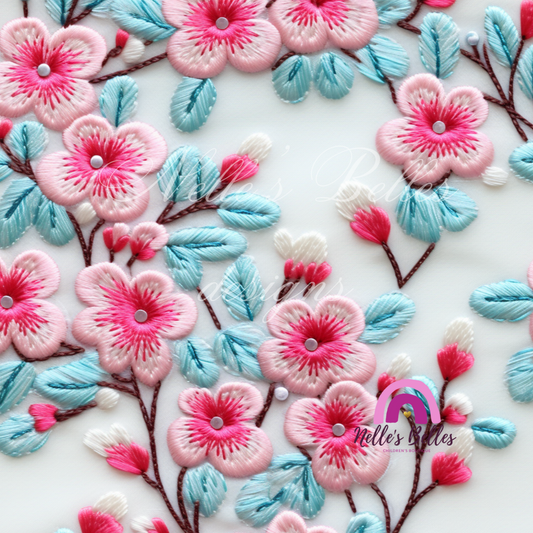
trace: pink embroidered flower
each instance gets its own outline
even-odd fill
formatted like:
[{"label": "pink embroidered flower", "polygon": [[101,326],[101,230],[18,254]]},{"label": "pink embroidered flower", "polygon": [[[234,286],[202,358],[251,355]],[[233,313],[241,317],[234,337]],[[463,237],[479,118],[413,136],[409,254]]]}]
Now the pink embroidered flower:
[{"label": "pink embroidered flower", "polygon": [[144,123],[134,122],[123,125],[115,131],[104,118],[89,115],[76,120],[63,134],[63,141],[69,152],[58,152],[45,157],[36,169],[37,180],[44,194],[51,200],[59,204],[68,206],[76,204],[88,197],[94,209],[99,217],[112,222],[124,222],[134,219],[143,213],[147,207],[149,199],[149,192],[142,178],[160,169],[167,155],[166,143],[160,134],[152,127]]},{"label": "pink embroidered flower", "polygon": [[73,26],[58,30],[54,35],[50,36],[46,27],[41,21],[35,18],[20,18],[12,21],[4,26],[0,34],[0,50],[7,61],[0,63],[0,114],[10,117],[17,117],[34,111],[39,121],[49,128],[59,130],[66,128],[77,118],[91,112],[97,105],[97,99],[94,88],[86,81],[99,72],[106,53],[106,45],[104,39],[94,30],[81,26]]},{"label": "pink embroidered flower", "polygon": [[378,29],[379,23],[376,7],[372,0],[277,0],[269,9],[269,19],[278,29],[281,35],[283,43],[291,50],[298,53],[307,53],[316,52],[323,49],[329,44],[338,48],[358,49],[367,45]]},{"label": "pink embroidered flower", "polygon": [[174,68],[184,75],[199,78],[210,78],[220,73],[228,61],[237,69],[247,72],[257,72],[270,67],[275,60],[281,48],[281,40],[277,29],[268,21],[259,17],[265,10],[267,0],[163,0],[163,12],[167,21],[179,29],[170,39],[167,48],[168,57]]},{"label": "pink embroidered flower", "polygon": [[307,529],[305,522],[301,516],[291,511],[284,511],[276,516],[267,529],[266,533],[336,533],[336,531],[331,528],[323,526],[314,527]]},{"label": "pink embroidered flower", "polygon": [[359,384],[352,382],[341,382],[330,387],[326,393],[323,402],[316,399],[303,399],[294,403],[287,412],[284,429],[288,440],[296,446],[317,447],[313,455],[312,464],[313,473],[318,483],[326,489],[335,492],[341,492],[349,488],[353,481],[363,484],[369,484],[378,480],[385,473],[389,460],[388,445],[372,444],[370,435],[374,434],[374,429],[368,426],[374,415],[376,399]]},{"label": "pink embroidered flower", "polygon": [[190,388],[180,393],[178,402],[180,409],[189,416],[180,418],[173,422],[168,431],[168,445],[174,461],[180,466],[191,467],[197,466],[206,459],[218,470],[225,475],[236,477],[246,477],[264,471],[270,463],[273,452],[272,446],[266,434],[260,429],[256,427],[254,422],[263,405],[263,400],[259,391],[251,385],[244,383],[225,383],[214,396],[208,389]]},{"label": "pink embroidered flower", "polygon": [[163,226],[154,222],[146,222],[138,224],[133,230],[129,242],[131,250],[133,256],[138,259],[144,261],[148,260],[154,257],[157,251],[161,250],[166,244],[169,238],[168,234]]},{"label": "pink embroidered flower", "polygon": [[365,326],[364,314],[356,303],[349,299],[338,296],[328,296],[319,302],[314,312],[305,302],[298,300],[289,300],[273,308],[267,316],[267,323],[269,330],[275,339],[264,342],[258,352],[258,360],[265,377],[276,382],[282,382],[292,392],[309,396],[316,396],[325,392],[328,384],[346,380],[351,380],[362,383],[368,380],[373,374],[376,364],[374,354],[367,346],[357,341]]},{"label": "pink embroidered flower", "polygon": [[168,374],[172,365],[169,348],[163,339],[175,340],[190,334],[197,319],[197,308],[189,296],[172,292],[174,283],[166,276],[156,271],[145,271],[130,281],[119,267],[110,263],[101,263],[84,269],[77,277],[75,288],[77,297],[89,306],[76,317],[73,324],[73,334],[80,342],[97,347],[102,367],[109,372],[123,372],[130,364],[136,377],[149,386],[153,386]]},{"label": "pink embroidered flower", "polygon": [[43,252],[34,250],[23,253],[16,257],[9,271],[0,258],[0,352],[5,351],[11,343],[26,357],[41,359],[45,358],[56,352],[66,337],[66,324],[64,316],[56,306],[44,300],[57,291],[60,279],[59,271],[53,260]]},{"label": "pink embroidered flower", "polygon": [[463,178],[479,178],[493,160],[494,152],[492,143],[488,137],[475,129],[484,123],[488,115],[488,105],[480,91],[472,87],[462,87],[454,89],[446,96],[442,83],[431,74],[419,74],[408,79],[401,86],[398,92],[398,107],[405,117],[391,121],[381,127],[377,134],[376,143],[379,152],[385,160],[396,165],[402,165],[409,180],[419,184],[435,183],[450,171]]}]

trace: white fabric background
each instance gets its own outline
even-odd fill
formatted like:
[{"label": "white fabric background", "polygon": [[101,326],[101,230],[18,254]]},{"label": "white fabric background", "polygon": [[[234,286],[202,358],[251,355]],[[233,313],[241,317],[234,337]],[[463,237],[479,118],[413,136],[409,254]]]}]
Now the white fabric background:
[{"label": "white fabric background", "polygon": [[[479,204],[479,219],[460,234],[446,233],[429,260],[403,291],[416,302],[417,312],[412,324],[395,340],[375,348],[379,375],[397,353],[406,352],[413,358],[413,374],[426,374],[441,384],[436,358],[446,324],[460,315],[474,319],[476,334],[474,368],[450,386],[449,393],[464,392],[474,401],[473,417],[499,416],[513,420],[519,429],[514,445],[496,453],[477,445],[471,464],[473,478],[464,486],[438,488],[415,509],[403,528],[404,533],[492,531],[525,531],[533,518],[528,495],[533,468],[530,452],[533,433],[531,405],[513,404],[501,380],[509,356],[531,345],[527,321],[511,324],[494,323],[474,315],[467,304],[470,293],[480,285],[509,278],[525,281],[527,268],[533,257],[533,186],[512,177],[504,188],[491,189],[480,181],[451,181]],[[283,212],[280,225],[296,235],[314,229],[327,236],[333,273],[327,285],[333,291],[353,297],[363,308],[380,294],[397,289],[393,272],[380,247],[366,243],[355,237],[330,200],[357,159],[374,147],[374,135],[381,124],[399,116],[387,90],[358,74],[351,94],[339,102],[326,101],[313,91],[304,103],[294,106],[281,103],[272,89],[269,72],[249,76],[228,67],[215,81],[219,99],[206,126],[190,136],[176,132],[168,119],[170,98],[181,78],[166,61],[134,74],[140,87],[138,119],[152,124],[164,135],[171,151],[188,142],[211,154],[218,164],[225,155],[235,152],[244,138],[258,130],[270,134],[275,146],[253,181],[255,192],[277,197]],[[118,472],[82,444],[83,433],[94,426],[106,429],[116,421],[126,426],[140,444],[148,443],[135,400],[123,396],[118,406],[108,413],[96,409],[57,427],[42,450],[21,460],[0,456],[0,531],[14,533],[52,533],[62,526],[78,531],[76,512],[110,490],[120,490],[127,496],[131,508],[123,522],[128,532],[130,519],[143,514],[165,518],[172,531],[177,531],[158,494],[138,478]],[[62,275],[60,290],[51,300],[62,308],[70,322],[83,307],[74,296],[73,281],[84,265],[77,240],[60,249],[47,245],[32,230],[13,247],[0,254],[9,263],[17,254],[32,247],[46,251],[58,262]],[[157,432],[163,476],[172,498],[178,473],[165,445],[166,428],[179,414],[176,397],[186,384],[175,369],[162,388]],[[394,522],[402,511],[411,487],[414,457],[397,453],[381,486],[390,501]],[[265,284],[279,286],[283,263],[273,250],[273,229],[249,235],[249,254],[255,258]],[[493,140],[496,151],[495,165],[507,168],[508,155],[521,141],[504,111],[491,106],[491,115],[482,129]],[[232,508],[236,495],[244,480],[231,481],[227,500],[217,518],[201,521],[202,533],[222,533],[254,531],[239,522]],[[450,12],[464,34],[473,29],[482,34],[485,7],[492,3],[488,0],[458,0]],[[312,524],[328,525],[344,533],[351,515],[345,497],[328,494],[324,509]],[[390,243],[406,273],[425,250],[425,244],[406,237],[394,222]],[[487,74],[463,58],[455,74],[444,83],[448,89],[468,83],[495,94]],[[282,421],[289,403],[275,403],[263,426],[272,438],[276,454],[293,451],[282,434]],[[383,162],[362,180],[373,187],[381,183],[387,191],[399,178],[399,169]],[[386,33],[406,46],[412,59],[410,75],[422,71],[415,35],[395,29]],[[368,487],[352,488],[358,509],[382,514],[381,502]],[[211,340],[216,330],[202,304],[195,334]],[[215,213],[205,213],[170,226],[171,230],[191,225],[220,224]],[[21,0],[2,0],[1,24],[21,15]],[[83,22],[102,31],[111,48],[116,28],[110,22],[90,17]],[[142,220],[154,220],[164,204],[155,186],[150,207]],[[203,285],[220,280],[226,265],[207,265]],[[55,29],[40,0],[30,0],[30,11]],[[374,165],[369,155],[351,173],[355,179]],[[134,273],[149,267],[166,271],[160,257],[148,264],[136,263]],[[519,1],[499,0],[518,22]],[[233,323],[220,300],[214,304],[224,325]],[[99,262],[108,256],[98,235],[94,259]],[[519,108],[531,119],[533,106],[519,94]],[[59,134],[52,134],[48,153],[61,147]],[[420,487],[431,482],[427,458]],[[146,58],[163,51],[161,43],[148,48]],[[381,202],[394,219],[395,200]],[[111,61],[106,71],[123,68],[120,59]],[[116,260],[123,266],[128,256],[124,251]],[[2,356],[4,361],[15,357],[11,350]],[[375,392],[375,378],[367,386]],[[8,180],[0,185],[5,191]]]}]

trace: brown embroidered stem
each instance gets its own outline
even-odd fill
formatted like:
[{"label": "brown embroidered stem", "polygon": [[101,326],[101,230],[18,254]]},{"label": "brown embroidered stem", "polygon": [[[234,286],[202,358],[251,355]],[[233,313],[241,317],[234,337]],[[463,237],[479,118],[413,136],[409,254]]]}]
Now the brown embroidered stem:
[{"label": "brown embroidered stem", "polygon": [[123,49],[124,48],[120,46],[116,46],[116,47],[110,50],[102,62],[102,67],[104,67],[111,58],[117,57],[122,53]]},{"label": "brown embroidered stem", "polygon": [[26,19],[29,15],[28,2],[27,0],[23,0],[23,15]]},{"label": "brown embroidered stem", "polygon": [[404,19],[403,18],[403,22],[407,23],[414,19],[419,12],[425,0],[417,0],[417,2],[413,11]]},{"label": "brown embroidered stem", "polygon": [[201,289],[202,288],[198,287],[196,288],[200,297],[206,306],[213,321],[213,322],[217,329],[221,330],[222,328],[219,320],[212,306],[207,297]]},{"label": "brown embroidered stem", "polygon": [[281,303],[289,293],[294,286],[300,281],[300,279],[296,280],[291,280],[287,278],[284,278],[284,280],[279,291],[277,299],[277,304]]},{"label": "brown embroidered stem", "polygon": [[92,13],[92,10],[90,9],[85,9],[85,10],[75,17],[72,18],[69,24],[69,25],[73,25],[79,22],[86,17]]},{"label": "brown embroidered stem", "polygon": [[95,237],[97,232],[102,226],[105,222],[105,220],[101,219],[99,219],[99,220],[92,230],[90,234],[89,240],[87,248],[87,252],[89,263],[90,266],[92,263],[92,253],[94,242]]},{"label": "brown embroidered stem", "polygon": [[388,86],[390,91],[392,100],[394,104],[397,104],[397,98],[396,91],[394,85],[393,80],[387,76],[384,76],[384,79]]},{"label": "brown embroidered stem", "polygon": [[401,288],[403,283],[403,279],[400,268],[394,255],[391,249],[386,242],[381,242],[382,246],[387,255],[387,256],[395,274],[398,286]]},{"label": "brown embroidered stem", "polygon": [[442,416],[442,412],[445,406],[445,396],[447,388],[449,384],[449,379],[445,379],[444,383],[442,387],[439,402],[439,407],[441,412],[441,416]]},{"label": "brown embroidered stem", "polygon": [[79,0],[73,0],[71,5],[69,9],[65,20],[64,27],[66,27],[70,25],[75,10],[78,4]]},{"label": "brown embroidered stem", "polygon": [[386,527],[386,533],[390,533],[391,529],[391,517],[388,502],[384,494],[374,482],[370,486],[379,497],[382,503],[384,511]]},{"label": "brown embroidered stem", "polygon": [[77,408],[66,410],[59,410],[55,412],[54,417],[58,423],[63,422],[72,418],[84,412],[97,406],[96,402],[93,402]]},{"label": "brown embroidered stem", "polygon": [[510,76],[508,96],[508,100],[513,110],[515,108],[514,97],[514,83],[518,65],[520,57],[522,53],[525,43],[526,38],[522,35],[520,42],[511,70]]},{"label": "brown embroidered stem", "polygon": [[341,48],[340,50],[346,55],[356,62],[357,63],[361,63],[361,61],[355,53],[348,49]]},{"label": "brown embroidered stem", "polygon": [[163,219],[159,223],[164,225],[182,218],[190,214],[204,210],[217,209],[220,207],[216,204],[208,203],[205,199],[201,199],[192,204],[188,207],[180,211],[174,215],[168,217]]},{"label": "brown embroidered stem", "polygon": [[305,289],[302,295],[305,298],[308,294],[315,286],[316,285],[312,282],[307,284]]},{"label": "brown embroidered stem", "polygon": [[9,167],[14,171],[21,174],[25,175],[37,183],[37,181],[31,165],[30,161],[23,162],[15,155],[7,144],[4,139],[0,139],[0,146],[3,150],[10,160]]},{"label": "brown embroidered stem", "polygon": [[132,265],[134,264],[138,257],[138,254],[132,254],[132,255],[128,261],[126,265],[131,271],[131,269]]},{"label": "brown embroidered stem", "polygon": [[277,0],[269,0],[266,5],[266,9],[270,8],[275,2]]},{"label": "brown embroidered stem", "polygon": [[133,376],[127,377],[127,378],[122,376],[119,374],[113,373],[115,374],[111,374],[111,375],[115,380],[120,382],[121,383],[126,383],[131,384],[133,381]]},{"label": "brown embroidered stem", "polygon": [[156,221],[156,223],[161,224],[162,222],[165,218],[170,212],[175,204],[174,202],[170,201],[161,213]]},{"label": "brown embroidered stem", "polygon": [[438,481],[435,481],[425,489],[421,492],[418,495],[413,501],[412,503],[407,505],[394,530],[393,533],[399,533],[406,519],[412,510],[420,501],[423,497],[433,490],[438,486]]},{"label": "brown embroidered stem", "polygon": [[89,83],[94,84],[102,82],[107,81],[116,77],[126,75],[134,72],[156,63],[167,58],[167,53],[165,52],[160,54],[135,65],[126,69],[119,71],[113,72],[113,73],[89,80]]},{"label": "brown embroidered stem", "polygon": [[403,178],[412,189],[422,190],[429,191],[439,187],[443,185],[450,177],[453,172],[449,171],[445,174],[437,181],[431,184],[417,184],[414,180],[410,180],[405,171],[403,171],[402,174]]},{"label": "brown embroidered stem", "polygon": [[80,243],[85,264],[85,268],[86,267],[90,266],[90,260],[88,255],[87,246],[83,233],[80,226],[73,213],[66,211],[68,217],[73,225],[76,234]]},{"label": "brown embroidered stem", "polygon": [[533,123],[528,120],[515,110],[509,109],[508,104],[490,95],[483,93],[484,99],[490,102],[498,105],[506,109],[509,114],[515,117],[521,122],[529,128],[533,129]]},{"label": "brown embroidered stem", "polygon": [[112,263],[114,262],[114,252],[111,248],[111,250],[109,250],[109,262]]},{"label": "brown embroidered stem", "polygon": [[308,451],[303,447],[301,446],[297,446],[297,449],[305,456],[308,461],[312,461],[312,458]]},{"label": "brown embroidered stem", "polygon": [[256,420],[256,427],[260,428],[261,427],[265,417],[271,407],[274,396],[274,392],[276,387],[275,383],[271,383],[269,387],[268,393],[261,412],[257,415]]},{"label": "brown embroidered stem", "polygon": [[421,267],[428,258],[434,249],[435,249],[436,245],[435,243],[431,243],[425,252],[420,259],[411,270],[403,280],[402,285],[399,287],[401,288],[408,282]]},{"label": "brown embroidered stem", "polygon": [[195,533],[199,533],[199,526],[200,506],[200,502],[196,501],[194,505],[194,531]]},{"label": "brown embroidered stem", "polygon": [[357,513],[357,511],[351,492],[349,489],[346,489],[345,492],[348,502],[350,506],[351,511],[355,514]]},{"label": "brown embroidered stem", "polygon": [[274,71],[278,68],[288,59],[296,54],[295,52],[289,51],[289,52],[280,57],[272,67],[271,70]]},{"label": "brown embroidered stem", "polygon": [[[61,348],[54,353],[44,358],[31,358],[27,357],[19,351],[15,344],[12,345],[14,350],[20,359],[25,362],[29,363],[33,363],[37,362],[46,361],[52,358],[59,357],[64,357],[76,355],[85,352],[84,348],[76,345],[72,345],[65,342],[61,342]],[[60,351],[62,347],[66,351]]]},{"label": "brown embroidered stem", "polygon": [[180,512],[182,516],[185,525],[187,529],[190,533],[194,533],[193,532],[188,516],[184,501],[183,494],[183,486],[185,475],[187,471],[187,467],[182,467],[179,474],[178,478],[177,489],[177,498]]},{"label": "brown embroidered stem", "polygon": [[97,383],[98,386],[113,389],[133,396],[136,397],[135,392],[134,390],[124,385],[119,384],[111,382],[102,381]]}]

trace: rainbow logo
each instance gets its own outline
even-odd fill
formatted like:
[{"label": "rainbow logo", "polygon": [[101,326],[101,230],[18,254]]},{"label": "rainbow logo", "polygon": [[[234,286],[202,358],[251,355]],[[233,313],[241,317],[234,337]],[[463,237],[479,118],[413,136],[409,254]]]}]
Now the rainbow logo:
[{"label": "rainbow logo", "polygon": [[[436,424],[441,422],[441,418],[439,408],[435,399],[428,386],[424,383],[418,380],[408,379],[402,379],[391,384],[382,392],[377,403],[374,418],[374,424],[393,423],[398,422],[399,413],[403,405],[408,404],[412,405],[414,414],[415,422],[419,424],[426,424],[428,420],[426,407],[421,398],[413,394],[402,393],[393,398],[387,408],[387,400],[391,397],[393,393],[402,388],[408,387],[417,391],[424,397],[428,405],[432,422]],[[387,409],[387,413],[385,418],[385,410]]]}]

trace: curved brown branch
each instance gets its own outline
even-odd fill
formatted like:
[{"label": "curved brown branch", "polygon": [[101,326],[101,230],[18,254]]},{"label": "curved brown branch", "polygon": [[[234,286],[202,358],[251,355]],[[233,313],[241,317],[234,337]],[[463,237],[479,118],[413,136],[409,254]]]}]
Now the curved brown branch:
[{"label": "curved brown branch", "polygon": [[276,386],[275,383],[271,383],[269,387],[268,393],[261,412],[257,415],[256,420],[256,427],[260,428],[272,404],[273,399]]},{"label": "curved brown branch", "polygon": [[220,330],[222,329],[221,323],[220,322],[209,300],[205,294],[201,289],[200,287],[196,287],[197,291],[200,297],[206,306],[216,328]]},{"label": "curved brown branch", "polygon": [[167,53],[165,52],[146,60],[145,61],[123,70],[118,71],[96,78],[89,80],[89,83],[95,84],[109,80],[119,76],[123,76],[134,72],[156,63],[162,60],[167,58]]},{"label": "curved brown branch", "polygon": [[382,503],[384,511],[386,529],[386,533],[390,533],[391,529],[391,517],[388,502],[384,494],[374,482],[370,486],[379,497]]},{"label": "curved brown branch", "polygon": [[[12,345],[14,350],[19,358],[23,361],[28,363],[32,363],[46,361],[52,358],[61,357],[66,357],[76,355],[84,352],[85,351],[83,347],[66,343],[67,342],[61,342],[61,348],[54,353],[46,357],[42,358],[30,358],[21,353],[17,347],[13,343]],[[63,347],[64,351],[60,351]]]}]

